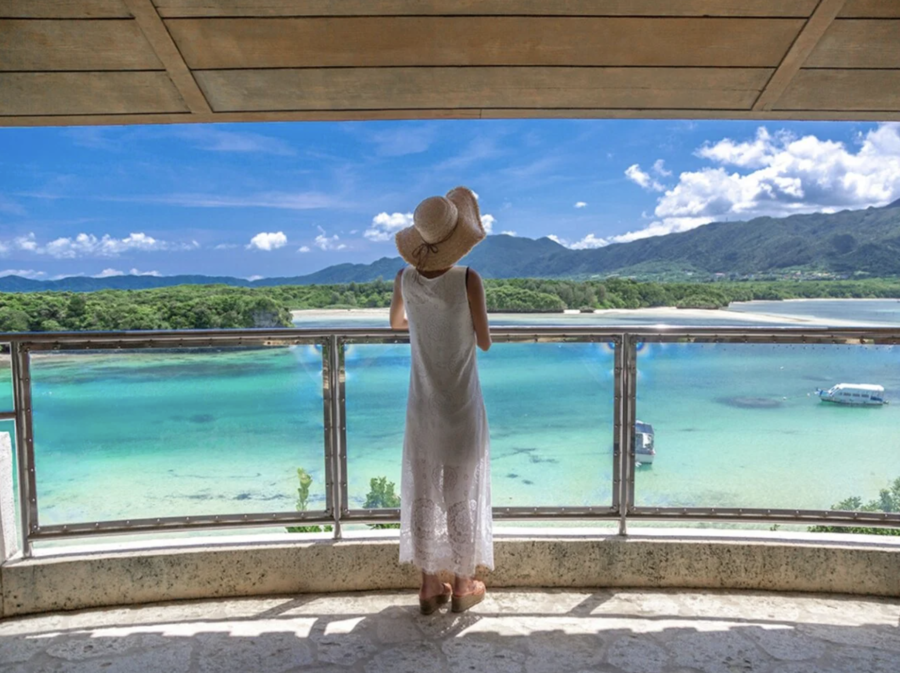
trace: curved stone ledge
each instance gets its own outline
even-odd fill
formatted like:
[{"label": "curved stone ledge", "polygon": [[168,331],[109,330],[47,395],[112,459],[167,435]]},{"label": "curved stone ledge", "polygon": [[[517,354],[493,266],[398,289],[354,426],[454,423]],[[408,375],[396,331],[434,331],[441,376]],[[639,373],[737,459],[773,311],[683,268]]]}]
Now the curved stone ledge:
[{"label": "curved stone ledge", "polygon": [[[202,598],[415,588],[418,578],[414,567],[399,565],[397,538],[375,538],[286,542],[281,537],[278,542],[212,544],[129,551],[67,552],[59,549],[54,557],[10,560],[0,568],[3,616],[95,607]],[[835,540],[841,536],[794,539],[779,537],[702,537],[694,533],[677,534],[670,531],[625,537],[598,535],[596,531],[589,535],[514,536],[495,539],[496,571],[484,575],[490,587],[670,587],[838,593],[900,597],[900,546],[884,543],[873,537]]]}]

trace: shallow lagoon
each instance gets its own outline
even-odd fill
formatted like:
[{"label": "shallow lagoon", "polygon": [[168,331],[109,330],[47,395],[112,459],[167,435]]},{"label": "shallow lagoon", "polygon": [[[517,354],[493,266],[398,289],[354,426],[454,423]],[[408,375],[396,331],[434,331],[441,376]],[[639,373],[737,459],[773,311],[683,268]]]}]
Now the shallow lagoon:
[{"label": "shallow lagoon", "polygon": [[[310,509],[325,507],[320,353],[314,347],[302,347],[222,352],[95,354],[35,358],[33,369],[36,460],[41,523],[47,524],[134,517],[293,510],[296,493],[296,468],[302,466],[314,476]],[[900,348],[883,346],[779,346],[643,344],[639,352],[638,416],[654,425],[658,455],[654,466],[638,468],[636,498],[638,505],[690,505],[825,508],[852,494],[872,499],[900,469]],[[494,505],[605,505],[611,501],[613,352],[607,344],[500,344],[478,357],[491,427]],[[398,482],[408,364],[408,345],[351,345],[347,349],[348,473],[351,506],[361,506],[371,477],[386,476]],[[754,324],[747,310],[765,313],[762,322],[790,324],[900,324],[900,302],[847,300],[839,304],[816,301],[774,302],[762,311],[757,302],[726,312],[684,316],[693,324]],[[856,409],[820,404],[813,391],[840,381],[883,383],[894,404],[882,408]],[[656,324],[661,313],[616,315],[492,316],[493,324]],[[383,315],[313,314],[300,324],[313,327],[384,325]]]}]

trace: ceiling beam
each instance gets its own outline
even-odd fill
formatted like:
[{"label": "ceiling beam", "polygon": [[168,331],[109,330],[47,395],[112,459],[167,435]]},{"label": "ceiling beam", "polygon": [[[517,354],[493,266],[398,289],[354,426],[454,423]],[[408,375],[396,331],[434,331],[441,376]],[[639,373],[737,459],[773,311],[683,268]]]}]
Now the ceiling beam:
[{"label": "ceiling beam", "polygon": [[787,89],[793,79],[843,7],[847,0],[821,0],[786,54],[753,106],[752,111],[770,111]]},{"label": "ceiling beam", "polygon": [[594,119],[696,119],[763,120],[782,121],[791,120],[900,122],[900,110],[887,111],[833,110],[785,110],[756,112],[749,110],[673,109],[577,108],[533,108],[455,109],[378,110],[223,112],[202,114],[170,113],[0,116],[0,127],[15,127],[159,124],[324,121],[418,120],[467,119],[527,119],[531,118]]},{"label": "ceiling beam", "polygon": [[141,30],[165,68],[173,84],[181,96],[191,113],[200,114],[208,114],[212,112],[209,104],[199,87],[151,0],[125,0],[125,3],[134,16]]}]

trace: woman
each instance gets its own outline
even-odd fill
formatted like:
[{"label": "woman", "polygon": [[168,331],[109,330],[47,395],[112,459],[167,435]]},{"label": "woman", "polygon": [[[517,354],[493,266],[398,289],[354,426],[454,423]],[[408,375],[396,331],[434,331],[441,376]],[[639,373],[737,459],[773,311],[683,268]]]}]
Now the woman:
[{"label": "woman", "polygon": [[[443,197],[427,197],[415,210],[414,225],[397,233],[395,240],[401,256],[410,264],[396,276],[390,314],[392,329],[409,329],[412,354],[401,484],[400,562],[412,562],[423,572],[419,596],[421,613],[429,614],[452,598],[452,610],[460,613],[484,599],[485,585],[473,577],[477,565],[493,568],[488,427],[477,370],[475,345],[487,352],[491,344],[483,286],[479,274],[467,267],[453,266],[485,237],[475,194],[460,186]],[[444,570],[454,573],[454,585],[441,583],[437,573]]]}]

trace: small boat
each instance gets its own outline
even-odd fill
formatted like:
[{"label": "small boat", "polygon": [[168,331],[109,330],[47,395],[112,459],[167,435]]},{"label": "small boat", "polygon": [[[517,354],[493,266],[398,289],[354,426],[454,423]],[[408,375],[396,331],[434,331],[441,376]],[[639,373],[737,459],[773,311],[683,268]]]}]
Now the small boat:
[{"label": "small boat", "polygon": [[651,424],[642,422],[638,420],[635,423],[635,462],[644,465],[652,464],[655,456],[654,441],[654,431]]},{"label": "small boat", "polygon": [[820,397],[821,401],[847,405],[870,406],[879,406],[887,403],[884,396],[884,389],[882,385],[840,383],[827,390],[817,389],[816,393]]}]

